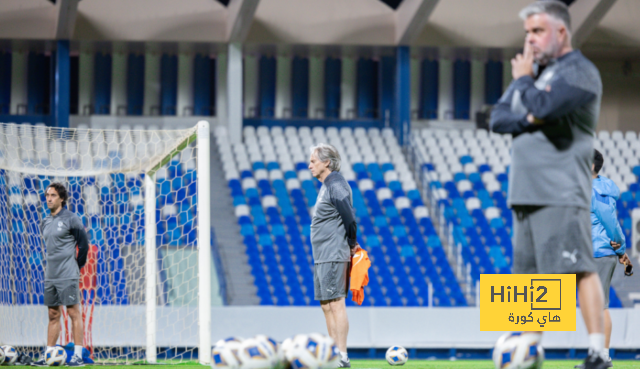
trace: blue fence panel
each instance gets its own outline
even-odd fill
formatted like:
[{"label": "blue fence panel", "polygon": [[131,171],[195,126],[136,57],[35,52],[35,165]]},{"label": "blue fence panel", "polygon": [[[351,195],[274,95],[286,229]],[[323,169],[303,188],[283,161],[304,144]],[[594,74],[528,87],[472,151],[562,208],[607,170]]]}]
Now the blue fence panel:
[{"label": "blue fence panel", "polygon": [[197,54],[194,58],[193,84],[194,92],[193,96],[194,98],[194,115],[211,115],[210,104],[212,90],[212,86],[210,82],[212,73],[210,59],[208,55]]},{"label": "blue fence panel", "polygon": [[485,66],[485,103],[491,105],[496,104],[502,94],[503,76],[503,65],[501,61],[495,61],[489,60]]},{"label": "blue fence panel", "polygon": [[176,115],[177,103],[177,89],[178,67],[178,57],[175,55],[171,55],[163,54],[161,58],[160,83],[161,90],[160,95],[161,115]]},{"label": "blue fence panel", "polygon": [[94,58],[94,114],[103,114],[110,115],[111,93],[112,59],[110,54],[97,53]]},{"label": "blue fence panel", "polygon": [[294,57],[292,61],[291,92],[292,90],[292,117],[301,118],[305,118],[308,116],[309,94],[309,58]]},{"label": "blue fence panel", "polygon": [[0,53],[0,114],[10,114],[11,87],[12,57],[10,53],[2,52],[4,53]]},{"label": "blue fence panel", "polygon": [[144,97],[145,57],[141,55],[130,54],[128,57],[127,80],[127,115],[143,115]]},{"label": "blue fence panel", "polygon": [[262,56],[259,61],[259,81],[258,106],[260,107],[259,116],[264,117],[274,117],[275,113],[276,75],[276,59],[273,57]]},{"label": "blue fence panel", "polygon": [[453,65],[454,71],[454,119],[469,119],[470,115],[470,102],[471,80],[471,63],[467,60],[456,60]]},{"label": "blue fence panel", "polygon": [[377,111],[378,103],[377,99],[378,95],[378,72],[378,62],[371,59],[360,58],[357,63],[357,79],[356,83],[357,103],[357,116],[361,118],[373,118],[377,117]]},{"label": "blue fence panel", "polygon": [[421,84],[420,89],[421,93],[420,104],[420,117],[423,119],[438,119],[438,100],[439,78],[439,65],[437,60],[429,60],[427,59],[422,61],[421,68]]},{"label": "blue fence panel", "polygon": [[341,86],[341,60],[334,58],[327,58],[325,61],[325,74],[324,83],[326,118],[339,118],[340,114]]}]

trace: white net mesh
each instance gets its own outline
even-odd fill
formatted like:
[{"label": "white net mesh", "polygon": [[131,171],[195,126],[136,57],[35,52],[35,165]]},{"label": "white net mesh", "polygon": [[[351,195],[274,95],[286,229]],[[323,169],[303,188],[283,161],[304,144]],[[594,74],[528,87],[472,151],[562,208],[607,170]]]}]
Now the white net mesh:
[{"label": "white net mesh", "polygon": [[[156,254],[157,334],[158,358],[191,359],[198,344],[198,310],[197,195],[196,174],[197,162],[196,129],[155,131],[139,130],[120,130],[60,129],[29,125],[0,124],[0,314],[2,321],[0,343],[16,346],[22,352],[40,354],[46,344],[47,310],[43,303],[45,249],[39,229],[41,220],[48,215],[44,194],[48,185],[53,182],[63,183],[70,194],[67,208],[81,217],[89,236],[91,245],[87,265],[83,268],[81,280],[85,334],[84,345],[92,347],[95,361],[138,361],[144,359],[146,342],[145,207],[144,175],[153,174],[156,182]],[[64,321],[59,343],[65,345],[72,339]]]}]

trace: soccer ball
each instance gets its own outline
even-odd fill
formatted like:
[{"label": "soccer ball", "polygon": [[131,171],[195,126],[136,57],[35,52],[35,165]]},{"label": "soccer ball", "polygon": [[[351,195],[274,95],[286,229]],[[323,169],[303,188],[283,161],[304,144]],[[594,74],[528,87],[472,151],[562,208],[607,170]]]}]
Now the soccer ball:
[{"label": "soccer ball", "polygon": [[241,365],[241,362],[238,355],[242,341],[242,339],[234,337],[231,337],[224,340],[219,340],[216,344],[212,351],[211,369],[239,369]]},{"label": "soccer ball", "polygon": [[65,349],[59,346],[50,349],[46,351],[45,356],[45,361],[48,366],[63,366],[66,362],[67,355]]},{"label": "soccer ball", "polygon": [[388,363],[393,366],[397,366],[404,365],[408,360],[408,353],[406,349],[400,346],[391,346],[387,351],[385,357]]},{"label": "soccer ball", "polygon": [[287,338],[279,345],[278,352],[278,359],[281,368],[284,368],[288,367],[287,353],[293,348],[293,339],[295,338],[291,337],[293,338]]},{"label": "soccer ball", "polygon": [[15,348],[11,346],[6,345],[1,347],[1,349],[4,353],[4,358],[0,363],[4,364],[5,365],[13,365],[16,361],[18,357],[18,354]]},{"label": "soccer ball", "polygon": [[238,357],[240,360],[242,369],[271,369],[277,362],[277,352],[273,349],[271,344],[261,339],[251,338],[243,341],[238,352]]},{"label": "soccer ball", "polygon": [[286,353],[286,357],[291,369],[316,369],[327,368],[332,364],[336,364],[336,357],[340,357],[334,347],[333,340],[321,334],[314,333],[309,335],[298,335],[294,337],[292,347]]},{"label": "soccer ball", "polygon": [[262,343],[267,347],[270,352],[272,356],[277,356],[279,350],[279,346],[278,342],[274,340],[274,339],[265,335],[257,335],[253,338],[255,339]]},{"label": "soccer ball", "polygon": [[328,347],[327,353],[324,359],[324,368],[333,368],[337,367],[340,360],[340,354],[337,346],[335,342],[332,338],[328,336],[324,336],[324,338]]},{"label": "soccer ball", "polygon": [[540,334],[523,334],[519,332],[507,333],[500,337],[496,343],[493,353],[493,361],[497,369],[537,369],[541,368],[544,360],[544,351],[539,343],[541,336]]}]

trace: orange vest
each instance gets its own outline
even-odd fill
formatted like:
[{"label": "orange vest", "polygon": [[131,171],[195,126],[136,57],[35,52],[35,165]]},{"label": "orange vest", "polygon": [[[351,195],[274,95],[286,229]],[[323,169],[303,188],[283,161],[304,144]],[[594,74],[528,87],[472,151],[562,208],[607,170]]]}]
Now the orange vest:
[{"label": "orange vest", "polygon": [[352,258],[351,262],[350,283],[350,289],[352,292],[352,300],[359,305],[361,305],[364,299],[364,286],[368,285],[369,280],[368,273],[368,269],[370,268],[371,264],[368,254],[364,249],[360,249]]}]

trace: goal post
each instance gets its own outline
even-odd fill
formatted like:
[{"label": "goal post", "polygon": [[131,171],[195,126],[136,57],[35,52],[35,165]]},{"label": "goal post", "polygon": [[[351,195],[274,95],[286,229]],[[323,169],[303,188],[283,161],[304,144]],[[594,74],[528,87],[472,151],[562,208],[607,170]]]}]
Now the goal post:
[{"label": "goal post", "polygon": [[[94,277],[82,281],[95,281],[96,286],[83,286],[91,300],[92,325],[85,322],[85,346],[93,342],[94,360],[101,362],[158,362],[168,359],[193,360],[197,354],[200,364],[210,363],[212,288],[212,270],[210,214],[210,127],[206,120],[189,129],[171,130],[128,130],[55,128],[22,124],[0,124],[0,241],[7,246],[0,249],[0,313],[4,322],[0,334],[0,343],[16,346],[19,351],[37,355],[46,344],[47,318],[43,300],[44,270],[46,266],[46,251],[40,235],[39,222],[48,215],[44,191],[51,182],[63,182],[70,194],[67,208],[81,218],[88,233],[92,247]],[[68,334],[61,334],[60,344],[64,345]]]}]

